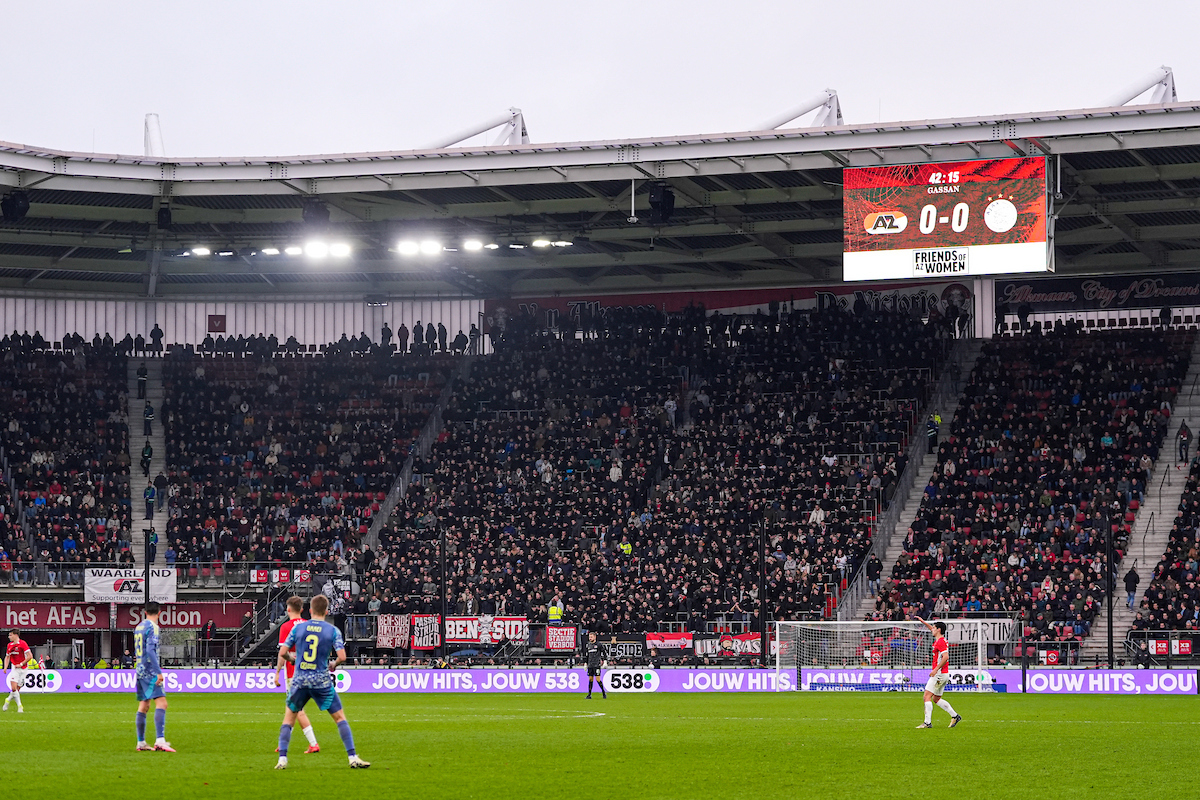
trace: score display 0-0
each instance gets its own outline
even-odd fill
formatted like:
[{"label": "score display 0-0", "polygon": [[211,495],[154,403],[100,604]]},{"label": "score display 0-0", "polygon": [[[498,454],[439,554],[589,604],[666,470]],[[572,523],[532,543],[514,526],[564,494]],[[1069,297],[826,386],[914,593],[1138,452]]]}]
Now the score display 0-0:
[{"label": "score display 0-0", "polygon": [[1050,263],[1047,236],[1046,158],[1015,158],[847,169],[843,171],[843,211],[844,219],[843,278],[847,281],[879,280],[956,275],[977,275],[1048,271]]}]

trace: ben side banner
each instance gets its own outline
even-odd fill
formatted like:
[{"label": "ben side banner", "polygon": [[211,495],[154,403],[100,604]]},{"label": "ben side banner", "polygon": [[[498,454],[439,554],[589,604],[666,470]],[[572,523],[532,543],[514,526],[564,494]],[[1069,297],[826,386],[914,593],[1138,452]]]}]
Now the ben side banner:
[{"label": "ben side banner", "polygon": [[[924,685],[916,681],[916,672],[849,670],[801,670],[801,687],[795,685],[795,672],[760,669],[621,669],[605,670],[603,679],[610,691],[707,693],[766,692],[781,690],[844,690],[851,684],[869,684],[906,691],[919,691]],[[587,685],[584,669],[488,669],[444,670],[370,669],[341,670],[336,673],[336,689],[342,693],[520,693],[577,692]],[[1196,695],[1198,674],[1193,670],[1148,670],[1037,670],[1028,672],[1026,692],[1038,694]],[[164,683],[167,692],[203,692],[262,693],[283,692],[272,685],[272,670],[257,669],[234,670],[180,669],[165,672]],[[24,691],[50,693],[135,692],[136,673],[132,670],[32,670],[27,673]],[[990,683],[997,691],[1020,693],[1022,676],[1020,670],[995,670],[952,675],[951,689],[972,689],[976,683]]]},{"label": "ben side banner", "polygon": [[[144,569],[108,568],[86,568],[84,578],[84,600],[88,602],[137,604],[144,601],[146,575]],[[150,569],[150,600],[161,603],[172,603],[176,601],[176,577],[174,568]]]}]

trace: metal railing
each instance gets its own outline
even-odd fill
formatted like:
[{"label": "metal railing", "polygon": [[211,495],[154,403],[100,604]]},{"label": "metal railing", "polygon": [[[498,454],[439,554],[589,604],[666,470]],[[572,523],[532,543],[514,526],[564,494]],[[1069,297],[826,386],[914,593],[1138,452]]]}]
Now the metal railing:
[{"label": "metal railing", "polygon": [[397,505],[404,497],[411,482],[417,455],[427,458],[444,425],[443,415],[453,395],[455,384],[460,380],[468,377],[475,355],[469,351],[460,358],[457,368],[448,377],[441,393],[417,439],[409,448],[409,452],[401,469],[374,518],[364,541],[373,549],[377,549],[380,533]]},{"label": "metal railing", "polygon": [[[167,568],[175,569],[177,588],[190,589],[252,588],[256,586],[286,586],[298,588],[308,587],[309,583],[298,579],[301,573],[313,574],[314,566],[303,563],[277,562],[206,562],[196,564],[180,563]],[[13,561],[0,563],[0,588],[17,589],[36,589],[53,588],[83,590],[86,569],[102,569],[141,570],[143,565],[130,563],[114,564],[70,562]],[[255,580],[265,571],[265,580]]]},{"label": "metal railing", "polygon": [[[1200,631],[1159,630],[1155,631],[1136,631],[1130,630],[1123,642],[1125,656],[1136,666],[1147,667],[1163,667],[1169,669],[1175,667],[1190,667],[1200,663],[1200,655],[1195,651],[1200,643]],[[1159,652],[1157,648],[1162,648],[1166,652]],[[1144,641],[1146,646],[1142,647]]]}]

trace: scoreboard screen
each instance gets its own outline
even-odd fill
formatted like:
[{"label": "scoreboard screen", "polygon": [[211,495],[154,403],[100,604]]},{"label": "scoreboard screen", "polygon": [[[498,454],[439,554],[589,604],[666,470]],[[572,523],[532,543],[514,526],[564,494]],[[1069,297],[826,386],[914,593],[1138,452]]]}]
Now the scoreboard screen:
[{"label": "scoreboard screen", "polygon": [[1036,157],[844,169],[843,176],[844,249],[842,278],[846,281],[889,280],[908,278],[938,278],[1046,271],[1050,269],[1047,235],[1047,163],[1044,157]]}]

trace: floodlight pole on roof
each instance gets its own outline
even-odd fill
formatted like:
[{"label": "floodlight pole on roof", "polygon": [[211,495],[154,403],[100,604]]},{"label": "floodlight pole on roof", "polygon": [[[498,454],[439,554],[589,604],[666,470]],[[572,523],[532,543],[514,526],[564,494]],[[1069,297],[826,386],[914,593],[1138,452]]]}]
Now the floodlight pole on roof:
[{"label": "floodlight pole on roof", "polygon": [[1172,68],[1166,66],[1162,66],[1149,75],[1112,97],[1108,105],[1116,107],[1128,104],[1150,89],[1154,90],[1149,104],[1159,105],[1178,101]]},{"label": "floodlight pole on roof", "polygon": [[772,130],[780,128],[806,114],[815,110],[820,109],[813,121],[811,127],[826,127],[842,125],[843,121],[839,98],[836,90],[826,89],[820,94],[801,105],[768,120],[754,130]]},{"label": "floodlight pole on roof", "polygon": [[438,140],[427,145],[427,149],[441,149],[451,147],[496,128],[500,128],[499,136],[493,144],[498,145],[512,145],[529,144],[530,140],[521,109],[513,107],[506,113],[450,137]]},{"label": "floodlight pole on roof", "polygon": [[144,155],[148,157],[161,158],[165,157],[165,152],[158,113],[149,113],[145,115],[144,134]]}]

